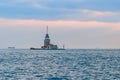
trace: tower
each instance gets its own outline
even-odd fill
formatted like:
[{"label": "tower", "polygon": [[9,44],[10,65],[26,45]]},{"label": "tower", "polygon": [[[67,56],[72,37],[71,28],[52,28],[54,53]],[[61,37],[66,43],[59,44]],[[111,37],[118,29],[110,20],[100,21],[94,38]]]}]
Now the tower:
[{"label": "tower", "polygon": [[47,49],[48,48],[50,44],[50,40],[48,32],[48,25],[46,28],[46,33],[44,41],[44,45]]}]

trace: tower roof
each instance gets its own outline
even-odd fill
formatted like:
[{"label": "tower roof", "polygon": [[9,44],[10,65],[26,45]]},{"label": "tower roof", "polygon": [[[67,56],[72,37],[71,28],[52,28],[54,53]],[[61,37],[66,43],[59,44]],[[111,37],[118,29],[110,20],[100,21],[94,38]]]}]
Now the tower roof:
[{"label": "tower roof", "polygon": [[48,31],[48,25],[46,28],[46,34],[45,38],[47,38],[48,40],[49,36]]},{"label": "tower roof", "polygon": [[49,38],[49,34],[46,34],[45,38]]}]

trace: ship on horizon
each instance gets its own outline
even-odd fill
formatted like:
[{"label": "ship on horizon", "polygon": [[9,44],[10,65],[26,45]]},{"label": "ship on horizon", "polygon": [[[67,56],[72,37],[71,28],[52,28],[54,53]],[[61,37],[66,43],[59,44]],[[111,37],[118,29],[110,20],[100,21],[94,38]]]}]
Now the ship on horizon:
[{"label": "ship on horizon", "polygon": [[58,48],[58,46],[54,44],[51,44],[50,42],[50,38],[48,32],[48,27],[47,25],[46,32],[46,33],[44,41],[44,45],[42,46],[40,47],[42,48],[33,48],[33,47],[29,49],[32,50],[65,50],[64,45],[63,48]]}]

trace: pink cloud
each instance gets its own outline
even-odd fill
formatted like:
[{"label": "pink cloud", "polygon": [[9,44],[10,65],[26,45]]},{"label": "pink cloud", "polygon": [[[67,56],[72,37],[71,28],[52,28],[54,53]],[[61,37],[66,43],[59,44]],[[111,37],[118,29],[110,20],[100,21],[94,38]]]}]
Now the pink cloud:
[{"label": "pink cloud", "polygon": [[75,28],[90,28],[101,27],[105,27],[110,28],[114,30],[120,30],[120,22],[113,22],[115,23],[111,22],[105,22],[91,21],[68,21],[70,20],[66,21],[61,21],[63,20],[59,21],[50,21],[36,20],[23,20],[9,19],[0,19],[0,26],[2,26],[7,27],[5,26],[10,27],[46,27],[47,25],[51,27],[67,27],[71,29],[72,27],[72,29]]},{"label": "pink cloud", "polygon": [[103,16],[114,15],[118,15],[120,12],[108,12],[98,11],[90,10],[84,9],[86,10],[81,10],[82,13],[87,14],[94,16]]}]

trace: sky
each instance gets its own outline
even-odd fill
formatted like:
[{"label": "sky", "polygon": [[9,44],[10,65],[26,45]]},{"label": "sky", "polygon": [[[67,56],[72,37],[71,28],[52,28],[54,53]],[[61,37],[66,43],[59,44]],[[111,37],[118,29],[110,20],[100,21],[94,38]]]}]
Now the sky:
[{"label": "sky", "polygon": [[51,41],[51,43],[58,44],[59,47],[62,47],[63,44],[67,48],[78,48],[76,49],[83,48],[120,48],[120,8],[119,3],[120,5],[120,0],[0,0],[0,48],[5,48],[15,46],[13,47],[20,48],[40,47],[43,45],[43,41],[46,33],[46,26],[50,27],[49,28],[49,33]]}]

